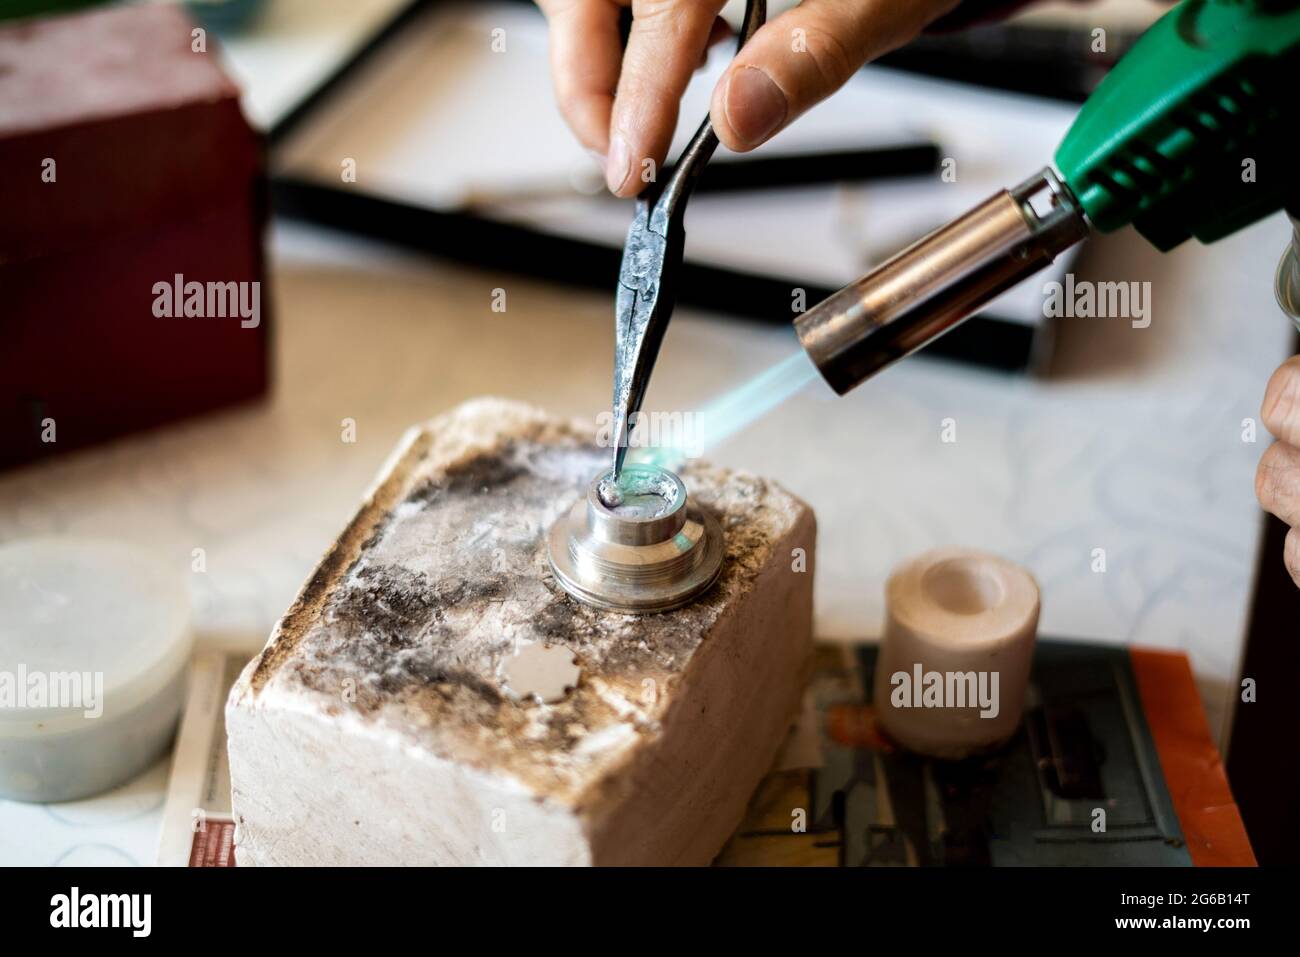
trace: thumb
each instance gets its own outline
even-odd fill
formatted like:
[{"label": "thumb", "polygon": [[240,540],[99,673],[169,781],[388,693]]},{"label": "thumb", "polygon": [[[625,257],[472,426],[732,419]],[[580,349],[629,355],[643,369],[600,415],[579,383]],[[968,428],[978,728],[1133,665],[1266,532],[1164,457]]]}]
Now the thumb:
[{"label": "thumb", "polygon": [[952,9],[959,0],[807,0],[762,27],[739,52],[713,92],[711,104],[712,124],[720,140],[730,149],[741,152],[751,150],[844,84],[864,63],[914,39],[928,23]]}]

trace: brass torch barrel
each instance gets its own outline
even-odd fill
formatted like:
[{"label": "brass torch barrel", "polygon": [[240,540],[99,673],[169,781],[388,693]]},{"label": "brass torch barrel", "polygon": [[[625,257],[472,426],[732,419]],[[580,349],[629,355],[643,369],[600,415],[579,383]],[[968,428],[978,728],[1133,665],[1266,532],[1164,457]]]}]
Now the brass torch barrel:
[{"label": "brass torch barrel", "polygon": [[1003,190],[959,218],[938,229],[809,310],[794,322],[801,344],[832,388],[842,395],[883,368],[917,350],[973,314],[1022,279],[1051,263],[1059,253],[1086,237],[1089,227],[1078,203],[1050,167],[1011,190]]}]

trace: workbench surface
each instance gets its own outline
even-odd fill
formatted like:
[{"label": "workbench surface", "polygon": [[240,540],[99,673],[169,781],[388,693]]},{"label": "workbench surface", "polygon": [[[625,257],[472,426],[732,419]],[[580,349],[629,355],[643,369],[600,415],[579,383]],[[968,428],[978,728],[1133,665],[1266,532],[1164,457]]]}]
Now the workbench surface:
[{"label": "workbench surface", "polygon": [[[1050,378],[1021,379],[926,359],[910,359],[841,399],[818,382],[709,455],[718,461],[773,477],[814,506],[819,522],[815,625],[822,640],[870,640],[881,626],[883,582],[896,562],[932,546],[958,542],[991,549],[1027,566],[1042,584],[1044,633],[1188,651],[1214,736],[1226,738],[1261,523],[1253,492],[1254,467],[1269,438],[1243,442],[1243,419],[1257,418],[1265,381],[1287,352],[1293,330],[1273,302],[1272,273],[1288,231],[1276,217],[1210,249],[1191,245],[1162,258],[1129,234],[1094,243],[1081,263],[1078,278],[1152,280],[1153,322],[1141,330],[1120,319],[1063,320]],[[271,400],[0,475],[0,539],[43,534],[98,536],[138,542],[187,567],[196,548],[205,549],[206,571],[191,578],[198,638],[204,644],[257,650],[406,427],[474,395],[494,394],[523,399],[560,414],[596,416],[609,402],[613,299],[436,262],[322,231],[280,224],[273,245],[275,384]],[[0,863],[152,863],[167,769],[165,760],[117,792],[49,808],[0,801]],[[688,411],[788,356],[797,347],[790,331],[680,309],[666,340],[646,408]],[[941,442],[944,419],[956,420],[956,443]],[[492,312],[493,289],[506,289],[507,310]],[[356,442],[344,442],[344,419],[355,420]],[[1105,550],[1106,571],[1092,570],[1098,548]]]}]

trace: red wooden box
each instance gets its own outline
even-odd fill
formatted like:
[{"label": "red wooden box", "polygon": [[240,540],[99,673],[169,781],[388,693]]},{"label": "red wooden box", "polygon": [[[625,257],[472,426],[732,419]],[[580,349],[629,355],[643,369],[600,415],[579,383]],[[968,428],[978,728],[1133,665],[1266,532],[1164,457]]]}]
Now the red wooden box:
[{"label": "red wooden box", "polygon": [[270,296],[264,278],[262,240],[267,214],[262,143],[241,115],[237,90],[218,65],[213,44],[177,6],[136,6],[22,22],[0,28],[0,468],[256,397],[267,391]]}]

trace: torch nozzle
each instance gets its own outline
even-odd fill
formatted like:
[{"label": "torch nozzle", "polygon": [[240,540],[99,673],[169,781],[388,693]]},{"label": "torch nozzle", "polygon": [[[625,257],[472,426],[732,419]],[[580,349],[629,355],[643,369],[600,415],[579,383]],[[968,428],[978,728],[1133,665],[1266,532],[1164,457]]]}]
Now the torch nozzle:
[{"label": "torch nozzle", "polygon": [[880,370],[920,348],[966,319],[1007,289],[1052,262],[1055,257],[1087,236],[1089,227],[1078,201],[1049,167],[1013,189],[1001,191],[957,219],[937,229],[802,315],[794,324],[802,345],[830,386],[842,395]]}]

